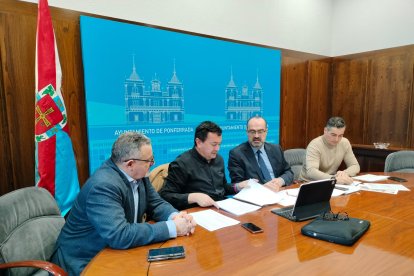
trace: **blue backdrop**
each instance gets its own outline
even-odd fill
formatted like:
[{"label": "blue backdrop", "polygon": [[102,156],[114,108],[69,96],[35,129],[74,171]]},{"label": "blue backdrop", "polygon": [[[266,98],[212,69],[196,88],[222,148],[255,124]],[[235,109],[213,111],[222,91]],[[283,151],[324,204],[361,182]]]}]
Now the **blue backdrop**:
[{"label": "blue backdrop", "polygon": [[157,164],[171,162],[178,155],[193,146],[194,132],[196,125],[205,120],[212,120],[223,128],[223,141],[220,153],[227,163],[229,150],[246,140],[246,119],[257,114],[265,117],[269,125],[268,142],[279,143],[280,85],[281,54],[279,50],[210,38],[90,17],[81,16],[81,38],[85,83],[90,170],[92,174],[110,154],[112,145],[120,133],[130,130],[142,132],[152,139],[154,155]]}]

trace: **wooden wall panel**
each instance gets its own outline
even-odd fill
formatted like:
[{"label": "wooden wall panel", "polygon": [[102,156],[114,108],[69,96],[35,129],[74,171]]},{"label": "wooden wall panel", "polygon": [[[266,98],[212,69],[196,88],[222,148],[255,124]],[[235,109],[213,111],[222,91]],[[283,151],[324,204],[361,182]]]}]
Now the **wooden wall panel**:
[{"label": "wooden wall panel", "polygon": [[[412,128],[414,123],[414,92],[413,87],[414,65],[414,45],[399,47],[333,58],[333,111],[339,113],[350,114],[351,119],[344,115],[348,125],[346,135],[351,141],[362,171],[383,171],[386,155],[391,151],[397,151],[403,149],[413,149],[414,143],[414,136]],[[390,150],[382,150],[374,149],[372,143],[378,141],[391,142]]]},{"label": "wooden wall panel", "polygon": [[281,94],[281,113],[280,136],[280,143],[284,149],[300,147],[304,148],[307,144],[306,137],[307,92],[307,86],[308,62],[306,59],[288,56],[284,56],[282,60]]},{"label": "wooden wall panel", "polygon": [[[414,149],[414,129],[413,131],[414,125],[414,80],[413,83],[411,85],[411,93],[412,97],[410,105],[410,115],[409,122],[407,128],[408,142],[407,147],[413,149]],[[413,70],[413,79],[414,77],[414,68]],[[413,54],[414,56],[414,52],[413,50]]]},{"label": "wooden wall panel", "polygon": [[[310,140],[321,134],[327,119],[333,115],[342,115],[347,121],[347,135],[352,142],[366,144],[379,139],[390,140],[395,146],[414,147],[414,137],[412,130],[414,119],[413,75],[414,45],[402,47],[340,57],[332,59],[312,54],[282,49],[281,92],[281,130],[280,143],[284,149],[306,147]],[[37,12],[37,4],[10,0],[0,0],[0,134],[2,135],[0,143],[0,194],[22,187],[34,185],[34,81],[35,39]],[[78,166],[79,181],[82,185],[89,175],[84,88],[79,26],[79,17],[81,13],[62,9],[50,8],[57,40],[63,75],[63,95],[68,113],[68,122]]]},{"label": "wooden wall panel", "polygon": [[[32,185],[34,176],[34,139],[33,135],[34,127],[34,120],[28,118],[33,118],[34,114],[34,74],[34,56],[35,48],[28,48],[27,45],[34,45],[35,41],[36,21],[36,16],[24,16],[12,13],[1,13],[2,29],[2,41],[1,39],[3,84],[4,89],[3,94],[3,100],[6,107],[5,113],[7,124],[9,151],[10,155],[6,157],[6,161],[11,169],[7,174],[13,179],[8,179],[9,186],[13,186],[14,189],[18,187]],[[26,35],[16,35],[24,33]]]},{"label": "wooden wall panel", "polygon": [[314,61],[310,62],[308,79],[309,87],[308,97],[307,128],[307,138],[308,142],[314,138],[321,135],[328,119],[331,115],[331,63],[329,58],[328,60]]},{"label": "wooden wall panel", "polygon": [[[10,149],[9,130],[6,111],[7,111],[7,108],[5,96],[5,91],[3,85],[4,82],[3,77],[3,71],[0,65],[0,138],[0,177],[1,181],[0,190],[0,195],[5,193],[14,189],[13,174],[13,168],[11,163],[9,159],[11,155]],[[2,53],[5,53],[2,50],[3,44],[0,43],[0,61],[2,65]],[[3,34],[3,29],[0,27],[0,37],[4,37]],[[1,16],[0,18],[1,26],[3,26],[3,22]]]},{"label": "wooden wall panel", "polygon": [[84,87],[83,71],[80,38],[79,14],[70,13],[65,15],[69,18],[62,20],[62,15],[59,15],[60,21],[53,24],[56,34],[56,38],[59,43],[59,52],[61,65],[63,74],[62,86],[62,93],[65,99],[65,103],[68,114],[68,123],[78,167],[78,174],[81,185],[85,182],[89,176],[89,164],[86,125],[86,107]]},{"label": "wooden wall panel", "polygon": [[[22,187],[34,185],[34,143],[33,139],[34,123],[34,82],[35,40],[37,13],[37,4],[10,0],[0,0],[1,38],[0,44],[1,56],[1,83],[0,96],[3,108],[0,112],[0,129],[5,135],[1,138],[0,148],[2,152],[0,159],[2,183],[0,190],[1,194]],[[83,81],[83,73],[80,42],[79,17],[82,13],[50,7],[63,74],[62,85],[62,92],[68,113],[68,122],[77,161],[79,180],[82,185],[89,175],[86,122],[85,99]],[[310,61],[325,58],[317,55],[289,50],[281,49],[282,53],[281,145],[285,148],[306,147],[308,142],[306,124],[309,88],[309,72],[315,73],[319,70],[309,70]],[[324,76],[313,83],[313,87],[319,91],[318,80],[326,81]],[[325,82],[321,87],[326,87]]]},{"label": "wooden wall panel", "polygon": [[351,60],[340,60],[333,62],[333,89],[334,93],[332,96],[332,115],[343,117],[348,125],[345,135],[352,143],[359,144],[364,144],[364,123],[366,108],[367,75],[368,75],[368,61],[365,57],[361,59]]},{"label": "wooden wall panel", "polygon": [[410,118],[410,111],[413,94],[412,95],[413,72],[413,61],[411,53],[403,51],[403,52],[390,55],[384,55],[374,56],[371,61],[369,80],[368,78],[369,88],[367,98],[368,105],[366,126],[365,128],[367,135],[363,143],[368,144],[378,141],[388,142],[397,147],[405,147],[409,145],[409,133],[408,133]]},{"label": "wooden wall panel", "polygon": [[[0,147],[2,151],[0,155],[0,164],[6,164],[0,167],[0,175],[3,181],[0,190],[2,194],[11,190],[35,184],[34,169],[34,135],[35,59],[37,12],[37,4],[7,0],[1,0],[0,5],[0,32],[1,38],[0,42],[1,60],[1,84],[0,95],[2,108],[0,112],[1,125],[0,130],[7,133],[2,137]],[[55,8],[50,8],[55,31],[63,75],[62,84],[62,92],[68,113],[68,122],[77,161],[79,181],[83,183],[87,178],[89,173],[87,150],[86,129],[85,101],[83,85],[83,74],[80,45],[79,24],[79,13]]]}]

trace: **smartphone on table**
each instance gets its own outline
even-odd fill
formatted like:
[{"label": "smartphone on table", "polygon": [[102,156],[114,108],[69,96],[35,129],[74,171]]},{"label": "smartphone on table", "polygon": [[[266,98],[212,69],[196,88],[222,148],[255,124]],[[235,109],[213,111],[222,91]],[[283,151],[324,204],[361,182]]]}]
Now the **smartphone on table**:
[{"label": "smartphone on table", "polygon": [[399,182],[407,182],[407,180],[403,178],[393,176],[389,176],[391,177],[388,177],[388,179]]},{"label": "smartphone on table", "polygon": [[263,232],[263,229],[262,229],[256,225],[252,223],[248,222],[249,223],[242,223],[241,226],[247,230],[252,233],[259,233]]},{"label": "smartphone on table", "polygon": [[172,259],[184,258],[185,256],[184,246],[174,246],[172,247],[150,249],[148,253],[148,262],[157,261]]}]

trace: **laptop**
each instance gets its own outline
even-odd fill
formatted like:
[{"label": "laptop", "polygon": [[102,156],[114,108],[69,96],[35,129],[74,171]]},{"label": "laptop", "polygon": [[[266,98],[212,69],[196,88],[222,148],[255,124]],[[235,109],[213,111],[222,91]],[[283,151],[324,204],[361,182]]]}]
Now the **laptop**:
[{"label": "laptop", "polygon": [[275,214],[286,218],[292,221],[303,221],[311,219],[316,217],[323,213],[331,210],[330,203],[330,199],[336,183],[336,179],[327,179],[323,180],[312,181],[304,184],[300,186],[296,202],[294,206],[290,206],[282,208],[275,208],[270,211]]}]

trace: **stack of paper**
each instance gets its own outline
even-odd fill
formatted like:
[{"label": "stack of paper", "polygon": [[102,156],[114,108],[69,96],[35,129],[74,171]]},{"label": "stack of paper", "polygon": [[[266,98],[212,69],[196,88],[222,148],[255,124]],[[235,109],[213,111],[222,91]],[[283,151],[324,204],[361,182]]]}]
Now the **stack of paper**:
[{"label": "stack of paper", "polygon": [[255,211],[261,208],[260,206],[254,205],[231,198],[216,202],[220,208],[226,211],[235,215],[241,215],[246,213]]},{"label": "stack of paper", "polygon": [[373,182],[380,181],[388,179],[389,176],[380,175],[366,174],[364,175],[362,175],[353,177],[353,179],[359,180],[365,182]]},{"label": "stack of paper", "polygon": [[348,194],[359,191],[360,190],[359,181],[358,184],[353,184],[349,185],[345,184],[337,184],[336,183],[335,188],[332,194],[332,197],[338,196],[344,194]]},{"label": "stack of paper", "polygon": [[223,215],[217,212],[210,209],[206,210],[191,213],[197,224],[210,231],[212,231],[225,227],[235,225],[239,223],[239,221]]},{"label": "stack of paper", "polygon": [[255,182],[252,179],[249,183],[249,187],[243,189],[233,197],[236,199],[254,204],[259,206],[263,206],[268,205],[279,203],[284,197],[285,193],[276,193],[267,188],[260,184]]},{"label": "stack of paper", "polygon": [[408,191],[410,190],[403,185],[399,184],[381,184],[379,183],[375,184],[369,183],[365,183],[360,185],[361,190],[376,192],[392,194],[397,194],[399,190],[400,191]]}]

